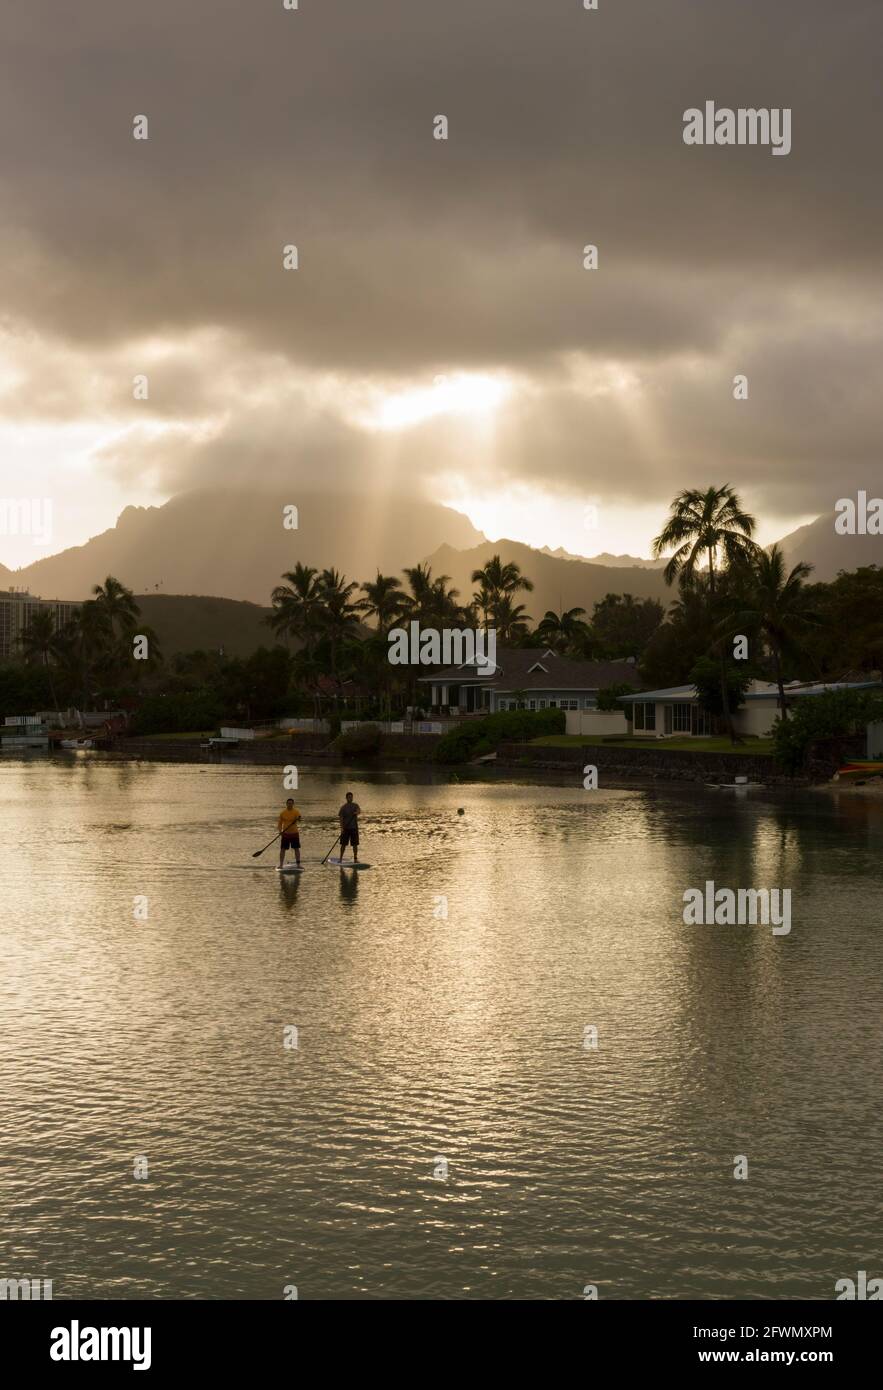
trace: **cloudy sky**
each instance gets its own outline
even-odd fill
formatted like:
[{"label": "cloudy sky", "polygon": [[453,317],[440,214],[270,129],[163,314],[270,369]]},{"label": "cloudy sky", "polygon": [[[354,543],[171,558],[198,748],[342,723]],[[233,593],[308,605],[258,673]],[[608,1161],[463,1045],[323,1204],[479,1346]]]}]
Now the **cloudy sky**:
[{"label": "cloudy sky", "polygon": [[[276,0],[33,0],[4,7],[0,27],[0,462],[3,495],[53,498],[55,551],[108,527],[124,504],[158,502],[188,487],[233,483],[411,490],[461,507],[485,532],[592,554],[606,549],[644,555],[675,490],[729,480],[739,488],[769,541],[877,479],[883,387],[880,184],[882,5],[876,0],[603,0],[590,12],[577,0],[302,0],[296,12]],[[792,151],[683,144],[683,112],[708,100],[719,106],[792,108]],[[37,558],[30,538],[0,538],[0,559],[13,566]],[[599,246],[599,269],[583,269],[583,245]],[[133,400],[133,377],[148,376],[149,401]],[[748,375],[749,400],[733,400],[735,374]],[[147,115],[149,139],[133,140],[133,119]],[[299,269],[283,269],[285,245],[297,245]],[[450,138],[433,139],[433,119],[445,114]]]}]

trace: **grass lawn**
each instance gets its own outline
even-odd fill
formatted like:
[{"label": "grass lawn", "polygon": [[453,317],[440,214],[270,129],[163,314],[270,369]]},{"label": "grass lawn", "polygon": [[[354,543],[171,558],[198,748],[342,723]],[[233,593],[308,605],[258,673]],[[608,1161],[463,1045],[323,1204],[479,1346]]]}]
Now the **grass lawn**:
[{"label": "grass lawn", "polygon": [[206,739],[215,736],[215,730],[199,732],[200,731],[180,732],[158,733],[134,736],[157,741],[168,741],[202,739]]},{"label": "grass lawn", "polygon": [[584,736],[552,735],[530,740],[533,745],[557,747],[588,745],[627,747],[645,746],[658,749],[697,752],[709,752],[742,755],[772,755],[774,742],[769,738],[753,738],[740,745],[733,746],[727,736],[684,738],[671,737],[663,740],[647,739],[636,737],[616,739],[599,736]]}]

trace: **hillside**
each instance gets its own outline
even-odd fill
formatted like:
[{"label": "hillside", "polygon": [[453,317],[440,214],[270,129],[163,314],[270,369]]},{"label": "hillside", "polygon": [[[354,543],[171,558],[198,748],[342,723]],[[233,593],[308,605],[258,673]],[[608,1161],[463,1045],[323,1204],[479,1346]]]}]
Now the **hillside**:
[{"label": "hillside", "polygon": [[867,535],[841,536],[834,531],[834,515],[833,511],[783,537],[780,543],[791,566],[801,560],[814,566],[811,580],[815,582],[831,582],[840,570],[850,570],[874,564],[883,566],[883,537]]},{"label": "hillside", "polygon": [[228,657],[246,657],[260,646],[273,646],[278,639],[263,620],[272,610],[248,602],[209,596],[180,596],[153,594],[138,594],[135,598],[141,610],[141,621],[156,631],[163,656],[168,659],[177,652],[197,650],[217,650],[222,647]]},{"label": "hillside", "polygon": [[[373,577],[378,567],[385,573],[395,572],[442,543],[464,547],[476,544],[483,537],[462,514],[437,504],[399,497],[322,494],[294,486],[284,494],[243,490],[196,491],[179,495],[160,507],[127,507],[114,527],[78,546],[39,560],[11,574],[8,582],[40,596],[78,600],[88,597],[93,587],[110,573],[135,592],[161,592],[172,595],[207,594],[265,604],[283,572],[292,569],[297,561],[319,568],[334,567],[358,582]],[[291,503],[298,507],[298,530],[283,528],[283,508]]]},{"label": "hillside", "polygon": [[538,621],[548,609],[557,611],[580,605],[591,616],[593,605],[608,593],[630,593],[637,598],[655,597],[667,606],[672,597],[658,569],[610,567],[576,559],[564,559],[513,541],[502,539],[495,542],[485,542],[468,550],[458,550],[444,544],[427,557],[435,575],[448,574],[464,601],[470,597],[475,587],[471,581],[471,572],[482,567],[494,554],[499,554],[504,562],[513,561],[519,565],[523,574],[534,582],[534,592],[517,596],[534,620]]}]

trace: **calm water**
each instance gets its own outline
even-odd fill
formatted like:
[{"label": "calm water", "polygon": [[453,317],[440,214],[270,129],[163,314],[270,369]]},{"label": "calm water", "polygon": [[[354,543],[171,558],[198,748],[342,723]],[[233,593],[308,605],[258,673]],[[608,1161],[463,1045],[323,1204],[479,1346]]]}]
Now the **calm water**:
[{"label": "calm water", "polygon": [[[883,959],[880,895],[883,807],[818,795],[785,801],[693,790],[603,791],[507,783],[415,784],[402,776],[303,774],[305,875],[284,880],[250,853],[271,838],[283,796],[270,769],[122,763],[81,759],[0,763],[0,900],[2,904],[0,1179],[2,1190],[1,1276],[53,1278],[55,1296],[279,1299],[289,1283],[305,1298],[579,1298],[589,1283],[605,1298],[832,1298],[835,1279],[880,1267],[881,1039]],[[685,927],[682,892],[712,878],[720,885],[792,887],[792,934],[761,927]],[[336,832],[333,814],[350,785],[364,809],[362,856],[375,867],[359,876],[318,865]],[[733,1180],[734,1159],[748,1156],[748,1181]],[[283,1027],[297,1025],[299,1048],[283,1048]],[[147,921],[133,918],[134,897],[147,896]],[[587,1024],[600,1030],[596,1052],[583,1046]],[[149,1161],[147,1180],[132,1176],[139,1155]]]}]

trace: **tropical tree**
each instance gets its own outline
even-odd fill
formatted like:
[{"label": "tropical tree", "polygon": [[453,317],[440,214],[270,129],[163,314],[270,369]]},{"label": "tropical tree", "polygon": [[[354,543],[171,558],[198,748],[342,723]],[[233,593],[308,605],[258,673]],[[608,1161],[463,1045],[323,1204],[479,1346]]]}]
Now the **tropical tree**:
[{"label": "tropical tree", "polygon": [[670,586],[681,574],[689,582],[701,561],[705,560],[711,594],[715,592],[717,575],[723,566],[751,554],[757,549],[752,537],[756,525],[755,518],[744,510],[736,493],[728,484],[721,487],[709,487],[704,492],[693,489],[682,491],[673,501],[669,518],[662,530],[652,543],[653,558],[659,558],[674,547],[664,571],[665,583]]},{"label": "tropical tree", "polygon": [[586,611],[583,607],[574,607],[559,614],[551,610],[547,610],[536,629],[537,636],[559,653],[564,654],[572,654],[583,649],[591,633],[590,626],[582,619]]},{"label": "tropical tree", "polygon": [[338,659],[343,644],[357,634],[360,628],[359,609],[353,597],[359,587],[357,583],[349,581],[335,568],[322,570],[319,580],[320,607],[318,614],[318,623],[321,634],[328,644],[332,679],[339,684]]},{"label": "tropical tree", "polygon": [[743,626],[752,628],[760,634],[771,656],[778,692],[778,705],[782,719],[787,720],[788,715],[785,696],[783,666],[786,656],[795,654],[800,650],[801,640],[811,634],[819,622],[808,609],[805,581],[813,570],[811,565],[801,562],[787,572],[784,554],[777,544],[767,550],[759,550],[749,558],[744,570],[744,606],[737,607],[730,624],[731,631]]},{"label": "tropical tree", "polygon": [[498,639],[503,644],[514,644],[528,635],[530,615],[526,613],[523,604],[515,604],[510,594],[500,596],[495,605],[495,620],[494,624]]},{"label": "tropical tree", "polygon": [[56,629],[54,615],[50,608],[42,608],[35,611],[19,636],[19,645],[25,661],[29,663],[37,663],[45,668],[49,684],[54,708],[58,711],[58,704],[55,685],[52,674],[52,660],[57,661],[63,650],[63,645],[59,633]]},{"label": "tropical tree", "polygon": [[523,575],[519,565],[514,562],[502,562],[500,555],[496,553],[482,568],[474,570],[471,576],[471,582],[480,586],[473,596],[473,601],[482,613],[485,628],[489,627],[489,619],[493,620],[495,626],[499,627],[498,616],[504,599],[511,599],[519,591],[532,592],[534,587],[533,582]]},{"label": "tropical tree", "polygon": [[407,597],[396,576],[383,576],[378,569],[376,580],[364,582],[361,587],[365,597],[356,605],[365,615],[376,619],[377,634],[384,639],[407,603]]},{"label": "tropical tree", "polygon": [[141,612],[133,592],[112,576],[107,576],[103,584],[95,585],[92,590],[95,604],[107,620],[110,631],[120,637],[127,637],[133,632]]},{"label": "tropical tree", "polygon": [[275,611],[265,620],[279,635],[296,639],[311,653],[315,644],[322,600],[322,590],[316,569],[297,562],[293,571],[283,573],[282,578],[286,583],[275,587],[270,597]]},{"label": "tropical tree", "polygon": [[[756,524],[754,518],[744,510],[736,493],[729,485],[701,490],[691,489],[682,491],[673,501],[669,518],[659,535],[653,540],[652,553],[655,559],[674,548],[663,572],[666,584],[671,585],[680,578],[687,587],[694,581],[704,560],[707,577],[709,606],[720,620],[718,596],[720,574],[729,566],[743,563],[759,549],[751,538]],[[729,700],[730,678],[727,668],[724,636],[720,635],[714,643],[719,668],[722,708],[731,742],[737,743]]]}]

